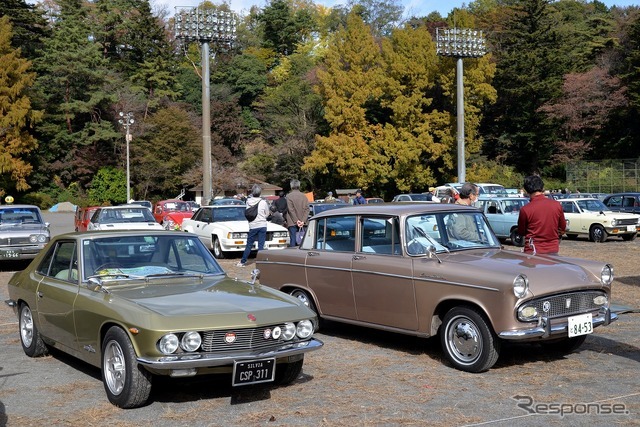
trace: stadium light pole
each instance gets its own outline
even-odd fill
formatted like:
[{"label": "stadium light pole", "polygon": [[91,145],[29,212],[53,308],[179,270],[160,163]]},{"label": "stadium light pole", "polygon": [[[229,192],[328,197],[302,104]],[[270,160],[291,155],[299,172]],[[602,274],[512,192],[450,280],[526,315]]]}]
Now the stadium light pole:
[{"label": "stadium light pole", "polygon": [[133,113],[129,112],[125,114],[124,112],[119,112],[120,119],[118,120],[119,124],[125,128],[126,132],[126,203],[129,203],[130,199],[130,153],[129,148],[132,137],[130,133],[130,127],[134,122]]},{"label": "stadium light pole", "polygon": [[176,7],[177,11],[175,17],[175,37],[187,43],[194,41],[201,43],[202,89],[202,127],[203,149],[203,196],[202,205],[208,204],[213,197],[212,182],[212,167],[210,109],[210,42],[218,46],[224,45],[230,46],[236,38],[236,18],[234,13],[194,7]]},{"label": "stadium light pole", "polygon": [[481,30],[457,28],[436,28],[436,51],[437,55],[457,58],[456,78],[457,98],[457,160],[458,182],[466,182],[465,148],[464,119],[464,99],[463,76],[463,58],[478,58],[486,55],[486,41]]}]

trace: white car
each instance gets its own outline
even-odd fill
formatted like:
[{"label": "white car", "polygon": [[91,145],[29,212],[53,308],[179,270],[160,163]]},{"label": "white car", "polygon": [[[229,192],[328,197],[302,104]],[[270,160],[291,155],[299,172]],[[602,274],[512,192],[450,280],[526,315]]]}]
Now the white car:
[{"label": "white car", "polygon": [[[184,231],[196,234],[202,242],[212,250],[215,258],[223,260],[228,252],[241,252],[245,249],[250,225],[244,215],[246,206],[232,205],[213,205],[201,207],[190,219],[184,219],[181,228]],[[282,226],[268,222],[267,233],[264,249],[283,249],[287,247],[289,242],[288,230]],[[257,241],[252,249],[257,249]]]},{"label": "white car", "polygon": [[164,230],[163,226],[157,222],[150,210],[146,207],[139,205],[123,205],[119,206],[108,206],[98,208],[93,214],[87,226],[87,230]]},{"label": "white car", "polygon": [[601,200],[594,198],[569,198],[557,200],[561,203],[566,219],[570,222],[566,231],[567,238],[574,239],[579,235],[587,235],[590,240],[594,242],[602,242],[611,236],[618,236],[627,241],[634,240],[637,235],[640,216],[634,214],[619,212],[612,212]]}]

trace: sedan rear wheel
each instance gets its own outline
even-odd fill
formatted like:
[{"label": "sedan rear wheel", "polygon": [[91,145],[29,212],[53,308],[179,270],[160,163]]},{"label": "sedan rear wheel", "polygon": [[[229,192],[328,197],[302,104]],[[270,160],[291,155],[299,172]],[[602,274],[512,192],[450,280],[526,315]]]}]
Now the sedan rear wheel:
[{"label": "sedan rear wheel", "polygon": [[222,250],[221,245],[219,240],[217,236],[212,236],[213,242],[213,253],[215,258],[218,259],[224,259],[225,257],[224,251]]},{"label": "sedan rear wheel", "polygon": [[19,326],[21,343],[25,354],[31,357],[38,357],[47,354],[47,348],[39,333],[39,332],[33,318],[32,312],[27,304],[23,304],[20,306],[19,319]]},{"label": "sedan rear wheel", "polygon": [[144,405],[147,401],[151,392],[152,376],[147,370],[137,363],[135,352],[127,334],[120,327],[112,327],[106,333],[102,347],[102,377],[106,393],[110,402],[115,405],[122,408],[134,408]]},{"label": "sedan rear wheel", "polygon": [[441,344],[446,356],[455,367],[461,370],[474,373],[486,371],[494,365],[499,356],[501,342],[493,332],[486,318],[476,308],[462,306],[452,308],[444,317],[440,332]]},{"label": "sedan rear wheel", "polygon": [[608,237],[606,232],[603,226],[598,224],[596,224],[591,227],[589,234],[590,238],[591,241],[601,243],[599,242],[603,242],[608,239],[606,238]]}]

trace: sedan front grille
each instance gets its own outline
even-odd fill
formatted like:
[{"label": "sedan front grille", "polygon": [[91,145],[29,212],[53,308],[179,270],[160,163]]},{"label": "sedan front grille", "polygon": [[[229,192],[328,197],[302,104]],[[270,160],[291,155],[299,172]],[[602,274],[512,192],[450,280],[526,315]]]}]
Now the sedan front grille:
[{"label": "sedan front grille", "polygon": [[30,242],[29,236],[25,236],[21,237],[0,238],[0,246],[15,246],[32,245],[34,244]]},{"label": "sedan front grille", "polygon": [[[273,329],[278,326],[282,331],[285,325],[273,325],[258,328],[206,331],[202,333],[202,351],[207,352],[236,351],[249,351],[265,349],[278,345],[284,342],[282,335],[277,339],[273,339]],[[231,343],[227,343],[225,337],[229,334],[235,334],[235,340]],[[271,333],[265,339],[265,330],[269,329]]]},{"label": "sedan front grille", "polygon": [[583,291],[549,296],[527,301],[523,306],[531,307],[535,307],[540,314],[551,319],[555,318],[566,317],[578,314],[599,310],[602,306],[594,304],[594,299],[599,296],[606,296],[606,292],[596,291]]},{"label": "sedan front grille", "polygon": [[632,225],[636,225],[638,222],[638,220],[633,218],[627,218],[623,219],[617,219],[616,221],[616,225],[621,226]]}]

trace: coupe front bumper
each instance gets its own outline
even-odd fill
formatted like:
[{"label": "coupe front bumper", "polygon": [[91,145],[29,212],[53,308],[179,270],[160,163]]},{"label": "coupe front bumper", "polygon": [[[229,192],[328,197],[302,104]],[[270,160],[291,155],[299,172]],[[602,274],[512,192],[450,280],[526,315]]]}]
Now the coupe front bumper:
[{"label": "coupe front bumper", "polygon": [[320,349],[323,345],[323,341],[313,338],[307,341],[288,343],[283,344],[279,347],[267,351],[230,353],[206,353],[200,354],[194,353],[171,355],[151,358],[141,357],[137,358],[138,363],[151,369],[160,371],[165,370],[173,370],[197,368],[205,368],[231,365],[235,362],[242,362],[270,358],[281,358],[293,356]]}]

